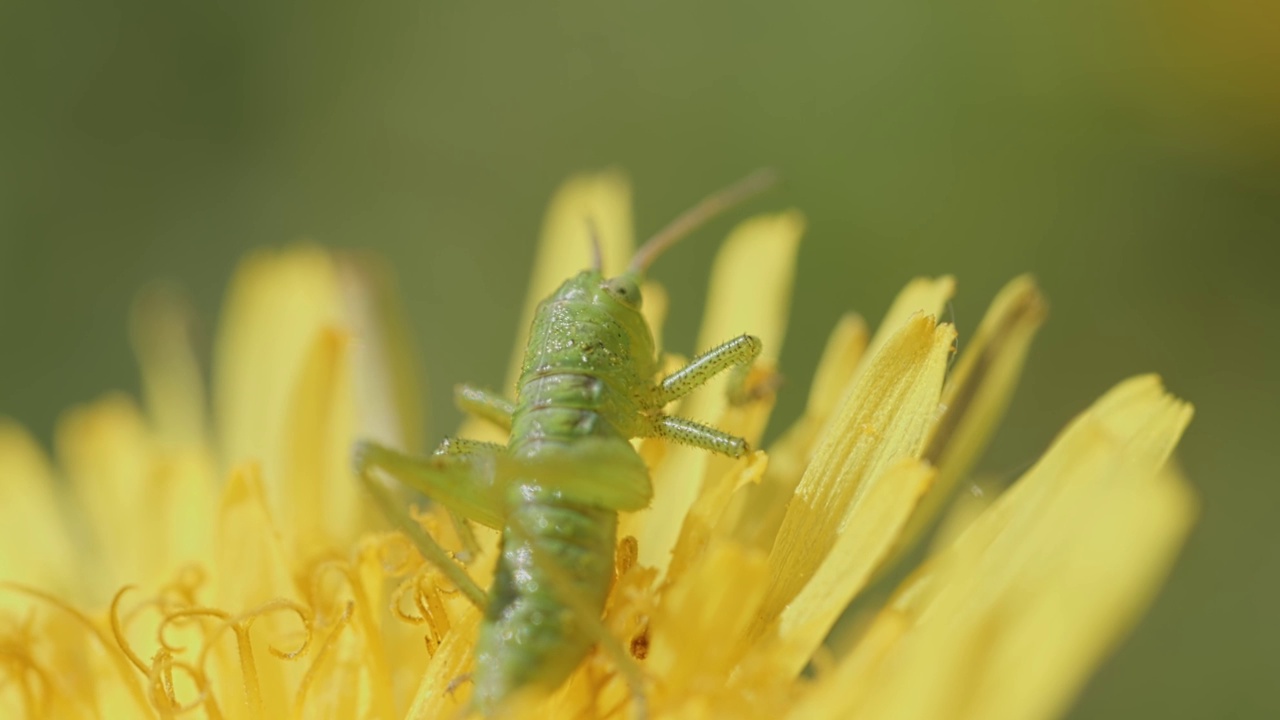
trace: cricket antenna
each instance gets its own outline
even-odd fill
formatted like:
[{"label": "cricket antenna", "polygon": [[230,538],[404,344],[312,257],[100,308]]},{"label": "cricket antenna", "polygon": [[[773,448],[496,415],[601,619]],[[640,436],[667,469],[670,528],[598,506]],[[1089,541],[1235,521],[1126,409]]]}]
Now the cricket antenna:
[{"label": "cricket antenna", "polygon": [[761,169],[706,198],[692,208],[685,212],[648,240],[637,250],[630,263],[628,271],[637,275],[643,275],[653,261],[670,247],[705,223],[726,210],[771,187],[777,181],[777,174],[771,169]]},{"label": "cricket antenna", "polygon": [[591,269],[599,273],[603,273],[603,259],[602,246],[598,228],[593,218],[588,216],[586,220],[588,234],[589,238],[592,262]]}]

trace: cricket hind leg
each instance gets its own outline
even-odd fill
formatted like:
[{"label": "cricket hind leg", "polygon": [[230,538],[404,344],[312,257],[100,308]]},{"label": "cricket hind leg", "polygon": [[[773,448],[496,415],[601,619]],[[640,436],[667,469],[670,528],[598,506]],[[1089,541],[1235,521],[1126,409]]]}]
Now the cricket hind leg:
[{"label": "cricket hind leg", "polygon": [[356,473],[388,520],[411,539],[425,558],[433,564],[475,604],[483,609],[487,603],[487,595],[451,556],[406,510],[402,501],[373,474],[381,472],[407,486],[418,490],[453,513],[486,524],[500,525],[502,521],[502,506],[495,486],[493,454],[484,452],[465,454],[439,454],[426,458],[413,457],[372,442],[364,441],[357,444],[353,460]]},{"label": "cricket hind leg", "polygon": [[[661,407],[686,395],[723,371],[732,369],[729,381],[728,393],[730,401],[735,404],[744,404],[758,397],[761,388],[748,387],[748,378],[752,364],[759,356],[763,348],[762,342],[755,336],[744,334],[730,340],[697,356],[685,366],[663,379],[659,384],[657,394],[657,405]],[[767,393],[770,384],[766,383],[764,389]]]},{"label": "cricket hind leg", "polygon": [[[494,456],[504,450],[503,446],[496,443],[456,437],[445,437],[434,452],[436,456],[444,455],[451,456],[468,456],[487,455]],[[450,509],[448,513],[452,526],[462,543],[462,550],[457,556],[466,565],[481,552],[480,544],[473,529],[465,517],[457,511]]]}]

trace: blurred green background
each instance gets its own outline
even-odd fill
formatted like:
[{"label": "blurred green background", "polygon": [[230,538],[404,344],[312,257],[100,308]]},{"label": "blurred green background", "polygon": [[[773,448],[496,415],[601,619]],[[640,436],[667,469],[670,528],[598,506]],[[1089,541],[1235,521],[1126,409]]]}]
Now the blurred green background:
[{"label": "blurred green background", "polygon": [[[1075,717],[1235,718],[1280,716],[1280,696],[1269,688],[1279,669],[1280,485],[1276,482],[1277,378],[1265,370],[1280,352],[1274,267],[1280,224],[1280,5],[1239,0],[1021,3],[868,0],[860,3],[385,3],[308,8],[274,3],[5,2],[0,14],[0,412],[18,417],[47,439],[60,410],[114,387],[136,388],[125,318],[134,291],[159,276],[188,287],[211,335],[225,282],[247,249],[301,239],[374,250],[394,261],[427,367],[434,436],[455,423],[447,387],[463,379],[496,384],[503,373],[543,207],[558,182],[574,171],[618,164],[634,178],[638,234],[649,233],[702,195],[759,165],[778,167],[786,186],[752,209],[797,205],[809,215],[784,366],[791,384],[778,416],[793,418],[822,342],[838,314],[852,307],[876,321],[902,283],[914,274],[956,273],[961,283],[953,313],[964,338],[999,285],[1023,270],[1036,273],[1053,305],[1008,419],[984,465],[1006,477],[1036,457],[1066,420],[1122,377],[1155,369],[1198,409],[1181,457],[1203,500],[1202,518],[1166,590],[1143,624],[1089,686]],[[715,241],[732,223],[725,219],[655,268],[674,296],[670,346],[690,352]]]}]

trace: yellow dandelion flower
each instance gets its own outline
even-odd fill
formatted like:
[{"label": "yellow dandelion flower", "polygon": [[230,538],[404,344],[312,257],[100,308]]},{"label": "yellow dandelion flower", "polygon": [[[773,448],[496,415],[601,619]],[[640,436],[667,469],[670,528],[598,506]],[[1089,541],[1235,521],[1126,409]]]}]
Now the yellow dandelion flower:
[{"label": "yellow dandelion flower", "polygon": [[[650,438],[637,443],[656,490],[651,507],[621,517],[616,571],[602,623],[635,660],[651,717],[1037,718],[1061,715],[1087,677],[1150,601],[1194,520],[1195,502],[1169,458],[1192,412],[1149,375],[1121,382],[1071,422],[1034,466],[998,497],[951,503],[1004,412],[1045,306],[1032,280],[1019,277],[1003,290],[952,365],[955,330],[936,320],[955,287],[945,276],[909,283],[873,335],[856,315],[838,321],[817,369],[804,414],[769,447],[735,461]],[[231,284],[217,341],[209,403],[177,295],[160,289],[141,296],[131,326],[143,376],[144,404],[115,394],[68,413],[56,430],[56,465],[17,423],[0,421],[0,717],[438,718],[466,712],[479,612],[399,533],[383,531],[349,466],[350,448],[360,436],[420,452],[414,362],[385,273],[375,264],[304,247],[248,257]],[[715,260],[699,348],[749,330],[764,341],[763,367],[777,365],[803,219],[792,211],[748,219],[734,230]],[[590,263],[585,217],[594,218],[611,264],[632,252],[629,185],[615,172],[576,178],[561,188],[548,213],[525,313],[562,280]],[[554,693],[514,697],[506,712],[515,717],[629,717],[638,706],[618,664],[597,648]],[[680,412],[759,443],[773,400],[728,404],[722,379],[683,399]],[[496,555],[495,540],[431,509],[412,516],[462,558],[478,584],[487,586]],[[895,589],[847,623],[839,618],[924,540],[928,554]],[[666,297],[649,283],[645,314],[659,338]],[[469,421],[461,434],[483,439],[494,430]]]}]

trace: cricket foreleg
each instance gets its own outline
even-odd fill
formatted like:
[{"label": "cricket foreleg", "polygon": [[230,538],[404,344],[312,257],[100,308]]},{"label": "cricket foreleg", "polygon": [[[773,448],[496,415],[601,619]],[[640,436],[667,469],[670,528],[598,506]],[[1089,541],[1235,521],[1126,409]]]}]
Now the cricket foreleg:
[{"label": "cricket foreleg", "polygon": [[763,347],[762,342],[756,337],[744,334],[720,345],[694,358],[689,364],[663,379],[658,387],[657,400],[659,406],[663,406],[686,395],[726,369],[734,368],[729,387],[730,400],[736,404],[752,399],[746,389],[746,382],[751,363],[759,356]]},{"label": "cricket foreleg", "polygon": [[654,436],[733,457],[739,458],[751,451],[745,439],[724,432],[688,419],[671,416],[660,416],[655,420],[652,432]]},{"label": "cricket foreleg", "polygon": [[487,421],[504,430],[510,431],[514,409],[514,404],[508,400],[490,391],[466,384],[455,385],[454,394],[454,401],[459,410],[465,413]]}]

